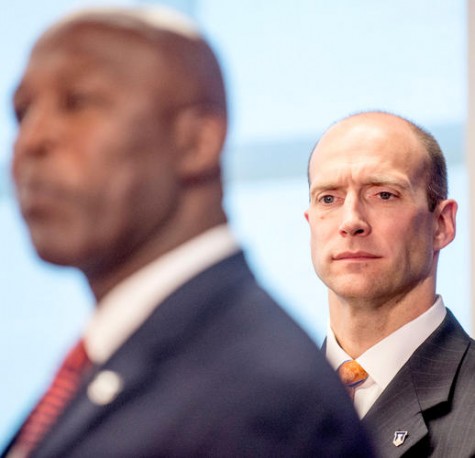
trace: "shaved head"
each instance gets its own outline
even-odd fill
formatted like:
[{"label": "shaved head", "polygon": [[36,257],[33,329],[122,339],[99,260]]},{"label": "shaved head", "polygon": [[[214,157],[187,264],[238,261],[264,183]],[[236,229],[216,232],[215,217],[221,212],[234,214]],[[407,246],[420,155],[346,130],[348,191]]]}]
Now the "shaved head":
[{"label": "shaved head", "polygon": [[359,118],[363,119],[365,118],[370,119],[380,117],[386,117],[389,119],[398,120],[406,123],[408,128],[415,136],[420,144],[428,154],[427,181],[427,198],[430,211],[434,210],[438,203],[448,197],[448,184],[446,160],[440,146],[434,136],[424,128],[404,117],[384,111],[369,111],[356,113],[345,117],[331,124],[326,130],[311,152],[308,163],[308,180],[310,184],[310,163],[313,155],[316,150],[321,139],[334,127]]},{"label": "shaved head", "polygon": [[71,14],[55,24],[46,31],[38,42],[36,47],[41,46],[42,42],[49,39],[52,35],[91,24],[102,28],[128,32],[129,36],[135,36],[147,42],[155,48],[161,59],[166,60],[168,69],[174,82],[173,97],[178,107],[193,105],[199,106],[204,110],[215,112],[225,117],[227,113],[227,106],[223,76],[215,54],[196,24],[189,18],[173,10],[163,7],[154,7],[118,8],[97,8],[87,9]]}]

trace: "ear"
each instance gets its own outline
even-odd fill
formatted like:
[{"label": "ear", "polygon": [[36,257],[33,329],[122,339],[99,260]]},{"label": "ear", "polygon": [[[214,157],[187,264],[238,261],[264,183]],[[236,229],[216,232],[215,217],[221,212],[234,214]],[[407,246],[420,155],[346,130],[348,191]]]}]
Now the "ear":
[{"label": "ear", "polygon": [[456,215],[458,206],[455,200],[450,199],[441,201],[434,211],[435,215],[434,247],[434,251],[439,251],[454,240],[456,232]]},{"label": "ear", "polygon": [[309,210],[307,210],[304,212],[304,216],[308,223],[309,221]]},{"label": "ear", "polygon": [[181,111],[178,115],[175,122],[174,127],[175,140],[179,154],[178,165],[178,172],[185,181],[199,181],[207,178],[211,176],[219,176],[220,172],[220,164],[221,154],[225,141],[227,126],[225,116],[215,113],[208,112],[203,110],[198,107],[190,107]]}]

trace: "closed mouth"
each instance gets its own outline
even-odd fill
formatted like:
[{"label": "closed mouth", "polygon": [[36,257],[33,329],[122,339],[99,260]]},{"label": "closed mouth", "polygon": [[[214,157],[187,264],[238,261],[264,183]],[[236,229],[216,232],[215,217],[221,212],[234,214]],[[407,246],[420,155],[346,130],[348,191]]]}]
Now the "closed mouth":
[{"label": "closed mouth", "polygon": [[378,259],[382,256],[380,256],[370,253],[362,251],[359,251],[355,252],[345,252],[339,253],[331,258],[334,260],[356,260],[354,261],[363,260]]}]

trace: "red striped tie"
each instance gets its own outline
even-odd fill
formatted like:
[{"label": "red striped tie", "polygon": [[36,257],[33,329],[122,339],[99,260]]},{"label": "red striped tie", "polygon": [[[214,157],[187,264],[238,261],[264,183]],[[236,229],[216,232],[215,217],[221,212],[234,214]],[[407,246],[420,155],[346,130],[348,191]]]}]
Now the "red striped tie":
[{"label": "red striped tie", "polygon": [[57,373],[52,383],[42,398],[31,413],[23,425],[15,442],[8,456],[15,456],[28,457],[35,448],[40,442],[59,416],[78,388],[81,376],[90,363],[86,353],[82,338],[69,353]]}]

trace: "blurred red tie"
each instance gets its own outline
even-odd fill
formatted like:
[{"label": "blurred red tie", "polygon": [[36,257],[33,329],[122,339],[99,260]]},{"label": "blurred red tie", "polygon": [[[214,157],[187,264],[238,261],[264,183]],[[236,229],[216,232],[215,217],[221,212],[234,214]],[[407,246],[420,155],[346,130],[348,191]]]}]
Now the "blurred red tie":
[{"label": "blurred red tie", "polygon": [[14,457],[28,457],[43,438],[62,412],[77,390],[83,373],[90,364],[88,357],[85,350],[84,341],[81,339],[71,350],[64,361],[47,391],[26,420],[21,429],[13,446],[8,455]]}]

